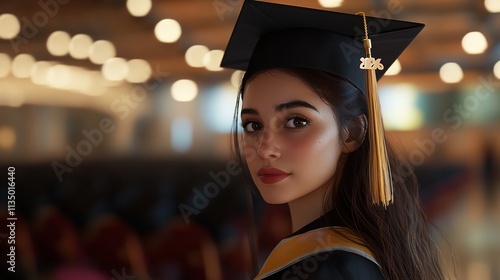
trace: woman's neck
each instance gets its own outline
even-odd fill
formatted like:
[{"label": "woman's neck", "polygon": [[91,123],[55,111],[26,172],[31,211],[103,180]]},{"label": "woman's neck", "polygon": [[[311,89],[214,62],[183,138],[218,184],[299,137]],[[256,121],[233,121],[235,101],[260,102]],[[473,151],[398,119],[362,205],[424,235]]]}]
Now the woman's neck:
[{"label": "woman's neck", "polygon": [[324,198],[326,191],[326,186],[324,187],[320,187],[308,194],[295,200],[288,203],[289,208],[291,217],[292,227],[292,232],[296,232],[296,231],[320,217],[324,214],[326,209],[324,207]]}]

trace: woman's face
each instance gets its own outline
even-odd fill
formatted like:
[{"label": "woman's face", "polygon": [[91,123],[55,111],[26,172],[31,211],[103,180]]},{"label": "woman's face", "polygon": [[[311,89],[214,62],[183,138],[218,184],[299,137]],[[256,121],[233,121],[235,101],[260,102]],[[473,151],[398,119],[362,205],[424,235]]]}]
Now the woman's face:
[{"label": "woman's face", "polygon": [[254,77],[245,87],[242,105],[241,118],[244,132],[243,147],[244,156],[248,165],[252,178],[266,202],[273,204],[287,203],[299,200],[310,201],[314,203],[321,203],[326,190],[332,183],[339,158],[342,152],[342,147],[339,130],[331,107],[327,104],[310,88],[298,78],[277,70],[270,72],[264,72]]}]

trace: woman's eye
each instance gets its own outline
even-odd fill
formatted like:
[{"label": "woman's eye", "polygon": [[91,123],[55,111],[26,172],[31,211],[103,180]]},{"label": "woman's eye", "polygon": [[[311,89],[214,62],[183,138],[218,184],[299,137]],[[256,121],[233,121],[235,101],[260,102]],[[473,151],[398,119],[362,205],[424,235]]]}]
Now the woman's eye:
[{"label": "woman's eye", "polygon": [[244,131],[249,132],[253,132],[261,129],[261,125],[259,123],[252,121],[244,123],[243,122],[243,127]]},{"label": "woman's eye", "polygon": [[288,119],[285,125],[288,128],[301,128],[307,126],[309,123],[310,122],[306,119],[302,117],[294,117],[292,118]]}]

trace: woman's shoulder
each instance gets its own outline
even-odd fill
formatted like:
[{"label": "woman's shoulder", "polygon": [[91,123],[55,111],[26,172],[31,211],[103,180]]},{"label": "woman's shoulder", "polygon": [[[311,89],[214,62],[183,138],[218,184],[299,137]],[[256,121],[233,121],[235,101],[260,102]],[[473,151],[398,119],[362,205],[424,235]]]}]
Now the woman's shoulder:
[{"label": "woman's shoulder", "polygon": [[342,250],[335,250],[333,251],[323,252],[312,255],[286,267],[263,279],[270,280],[276,279],[285,280],[299,280],[303,279],[314,280],[332,279],[351,280],[384,280],[377,264],[371,260],[358,254]]}]

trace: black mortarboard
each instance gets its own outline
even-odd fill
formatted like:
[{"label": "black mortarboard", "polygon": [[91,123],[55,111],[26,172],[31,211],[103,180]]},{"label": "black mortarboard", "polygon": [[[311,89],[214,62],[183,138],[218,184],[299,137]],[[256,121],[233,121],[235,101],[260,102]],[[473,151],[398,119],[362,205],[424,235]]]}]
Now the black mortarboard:
[{"label": "black mortarboard", "polygon": [[[256,1],[244,1],[244,3],[224,55],[221,67],[250,71],[279,67],[302,67],[325,71],[347,79],[365,93],[365,73],[359,69],[360,57],[365,54],[362,42],[364,36],[363,21],[361,16],[357,15]],[[368,30],[373,47],[372,54],[374,58],[381,58],[384,69],[376,72],[378,80],[423,28],[424,24],[378,18],[366,17]]]},{"label": "black mortarboard", "polygon": [[380,18],[366,17],[364,13],[349,14],[248,0],[244,3],[221,63],[221,67],[232,68],[251,72],[273,68],[300,67],[324,71],[343,78],[349,81],[366,95],[368,116],[368,135],[370,148],[369,159],[369,177],[372,202],[386,207],[394,201],[392,175],[386,145],[381,111],[377,91],[377,81],[423,28],[423,24]]}]

